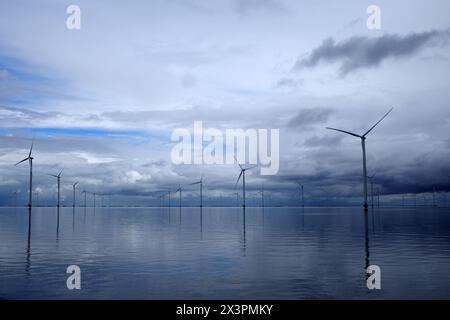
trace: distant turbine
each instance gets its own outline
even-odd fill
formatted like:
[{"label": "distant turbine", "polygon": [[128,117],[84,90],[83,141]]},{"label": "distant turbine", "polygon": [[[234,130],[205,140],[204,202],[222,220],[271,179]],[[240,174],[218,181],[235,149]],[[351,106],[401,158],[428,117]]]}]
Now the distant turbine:
[{"label": "distant turbine", "polygon": [[59,209],[60,205],[60,177],[63,170],[63,169],[59,172],[60,173],[56,175],[52,174],[49,174],[49,175],[57,178],[57,189],[58,187],[57,196],[57,206]]},{"label": "distant turbine", "polygon": [[182,189],[180,185],[179,184],[179,188],[175,191],[175,195],[178,191],[179,193],[179,206],[181,209],[182,203]]},{"label": "distant turbine", "polygon": [[21,163],[28,160],[29,162],[30,171],[29,180],[29,200],[28,207],[31,208],[32,206],[32,175],[33,177],[32,170],[32,163],[34,158],[32,156],[32,152],[34,141],[32,141],[28,157],[22,160],[15,164],[16,166]]},{"label": "distant turbine", "polygon": [[76,186],[77,186],[79,182],[75,182],[73,185],[73,208],[75,208],[76,201],[75,198],[75,192]]},{"label": "distant turbine", "polygon": [[204,206],[203,205],[202,198],[202,190],[203,178],[202,176],[200,180],[190,184],[190,185],[194,185],[199,184],[200,186],[200,207]]},{"label": "distant turbine", "polygon": [[243,208],[245,208],[245,171],[249,170],[256,167],[256,165],[254,166],[248,167],[244,167],[236,160],[237,164],[238,163],[240,170],[240,174],[237,179],[236,184],[237,185],[240,180],[240,179],[242,175],[243,181]]},{"label": "distant turbine", "polygon": [[301,194],[302,200],[302,207],[304,207],[304,186],[300,183],[298,183],[300,187]]},{"label": "distant turbine", "polygon": [[84,190],[82,192],[84,195],[84,206],[86,209],[86,196],[87,192],[88,191]]},{"label": "distant turbine", "polygon": [[13,193],[14,197],[14,207],[17,207],[17,197],[18,191],[14,191]]},{"label": "distant turbine", "polygon": [[261,202],[263,209],[265,205],[264,198],[264,184],[262,184],[262,186],[261,191],[258,191],[259,194],[261,194]]},{"label": "distant turbine", "polygon": [[367,192],[367,178],[366,161],[366,157],[365,144],[366,136],[393,110],[393,108],[391,108],[383,117],[370,128],[367,132],[362,135],[360,135],[347,131],[346,131],[339,129],[327,127],[327,129],[328,129],[344,133],[361,139],[362,150],[363,160],[363,176],[364,198],[364,204],[363,206],[365,211],[369,210],[368,209]]}]

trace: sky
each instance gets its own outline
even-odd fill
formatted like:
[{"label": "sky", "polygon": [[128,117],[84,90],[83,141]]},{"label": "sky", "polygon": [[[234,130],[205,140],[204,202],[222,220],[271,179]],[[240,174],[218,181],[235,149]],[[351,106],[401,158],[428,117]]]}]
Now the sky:
[{"label": "sky", "polygon": [[[368,175],[376,174],[374,187],[395,198],[404,193],[446,192],[450,190],[450,85],[448,80],[450,67],[449,1],[360,1],[229,0],[103,1],[3,1],[0,14],[0,205],[10,205],[15,190],[20,203],[26,203],[28,176],[27,164],[13,165],[25,157],[34,137],[34,192],[41,204],[54,204],[57,181],[49,175],[62,170],[62,195],[64,204],[71,203],[71,184],[79,180],[78,193],[83,190],[112,195],[115,204],[137,205],[158,204],[158,192],[183,187],[186,205],[198,203],[198,187],[188,185],[203,176],[207,201],[235,202],[238,165],[174,165],[171,160],[171,133],[177,128],[193,129],[194,121],[202,121],[204,126],[218,129],[261,128],[280,130],[280,167],[277,175],[263,176],[253,169],[247,172],[248,197],[257,204],[257,192],[263,184],[269,201],[278,204],[298,204],[299,184],[303,184],[308,201],[359,203],[362,192],[361,145],[356,138],[327,130],[328,125],[362,134],[393,106],[393,111],[367,138]],[[67,7],[74,4],[81,8],[81,30],[70,30],[66,27]],[[378,5],[381,10],[381,30],[369,30],[366,25],[368,5]]]}]

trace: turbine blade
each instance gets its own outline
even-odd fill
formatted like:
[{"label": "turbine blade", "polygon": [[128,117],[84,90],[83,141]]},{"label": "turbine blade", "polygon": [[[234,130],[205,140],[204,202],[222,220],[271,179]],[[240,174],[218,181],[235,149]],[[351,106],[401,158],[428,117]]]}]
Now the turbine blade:
[{"label": "turbine blade", "polygon": [[357,137],[361,138],[361,136],[357,134],[347,131],[339,129],[328,127],[326,129],[332,130],[340,132],[351,135]]},{"label": "turbine blade", "polygon": [[28,157],[16,163],[15,166],[16,166],[21,163],[25,161],[30,159],[30,157]]},{"label": "turbine blade", "polygon": [[52,174],[47,174],[50,176],[56,177],[57,178],[59,176]]},{"label": "turbine blade", "polygon": [[393,109],[392,107],[384,116],[369,129],[363,136],[364,137],[368,134],[385,118],[390,114]]},{"label": "turbine blade", "polygon": [[31,148],[30,146],[29,156],[27,157],[31,157],[32,152],[34,143],[34,137],[32,140]]},{"label": "turbine blade", "polygon": [[258,166],[259,165],[255,165],[248,167],[244,168],[244,170],[249,170],[254,168]]},{"label": "turbine blade", "polygon": [[239,166],[241,170],[243,169],[241,165],[238,161],[235,155],[234,158],[236,162]]},{"label": "turbine blade", "polygon": [[63,171],[65,169],[63,168],[59,173],[57,176],[59,177]]},{"label": "turbine blade", "polygon": [[235,187],[238,183],[244,171],[242,169],[235,185]]},{"label": "turbine blade", "polygon": [[194,185],[202,183],[200,182],[202,181],[198,181],[193,183],[189,184],[191,185]]}]

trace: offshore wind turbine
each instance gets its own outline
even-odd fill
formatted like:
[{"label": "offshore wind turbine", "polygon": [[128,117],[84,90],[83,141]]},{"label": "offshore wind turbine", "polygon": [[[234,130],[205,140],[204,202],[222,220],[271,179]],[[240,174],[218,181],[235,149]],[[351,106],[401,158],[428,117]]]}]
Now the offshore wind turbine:
[{"label": "offshore wind turbine", "polygon": [[18,191],[14,191],[13,193],[14,197],[14,207],[17,207],[17,197]]},{"label": "offshore wind turbine", "polygon": [[79,182],[75,182],[72,186],[73,186],[73,207],[74,209],[76,204],[75,195],[76,197],[75,193],[76,187],[77,186]]},{"label": "offshore wind turbine", "polygon": [[178,191],[179,193],[179,206],[181,209],[182,203],[182,189],[180,185],[179,184],[179,188],[175,191],[175,195]]},{"label": "offshore wind turbine", "polygon": [[235,185],[237,185],[239,182],[242,175],[243,181],[243,208],[245,208],[245,172],[248,170],[252,169],[256,167],[256,165],[248,167],[244,167],[238,162],[236,158],[235,158],[237,163],[238,163],[240,169],[240,173],[237,180]]},{"label": "offshore wind turbine", "polygon": [[262,184],[262,187],[260,191],[257,192],[260,194],[261,194],[261,205],[264,209],[265,204],[264,199],[264,184]]},{"label": "offshore wind turbine", "polygon": [[300,189],[302,200],[302,207],[304,207],[304,186],[300,183],[298,183],[300,187]]},{"label": "offshore wind turbine", "polygon": [[29,162],[30,173],[29,176],[29,200],[28,207],[31,208],[32,206],[32,181],[33,173],[32,169],[33,165],[32,166],[33,161],[32,152],[33,148],[34,140],[32,142],[28,156],[28,157],[16,163],[15,166],[16,166],[19,164],[28,160]]},{"label": "offshore wind turbine", "polygon": [[383,120],[390,114],[393,109],[392,107],[381,119],[377,122],[366,132],[362,135],[359,135],[355,133],[339,129],[328,127],[326,128],[328,129],[336,131],[353,136],[359,138],[360,138],[361,142],[362,149],[363,163],[363,184],[364,198],[364,202],[363,206],[365,211],[369,210],[368,209],[367,194],[367,179],[366,158],[366,154],[365,141],[368,134]]},{"label": "offshore wind turbine", "polygon": [[195,185],[199,184],[200,188],[200,207],[202,207],[203,206],[202,193],[203,178],[202,176],[200,180],[190,184],[191,185]]},{"label": "offshore wind turbine", "polygon": [[57,189],[58,187],[57,194],[57,205],[58,209],[60,206],[60,180],[61,174],[64,169],[62,169],[57,175],[51,174],[48,175],[58,178],[57,179]]},{"label": "offshore wind turbine", "polygon": [[85,190],[82,191],[82,192],[84,195],[84,206],[86,209],[86,195],[87,191]]}]

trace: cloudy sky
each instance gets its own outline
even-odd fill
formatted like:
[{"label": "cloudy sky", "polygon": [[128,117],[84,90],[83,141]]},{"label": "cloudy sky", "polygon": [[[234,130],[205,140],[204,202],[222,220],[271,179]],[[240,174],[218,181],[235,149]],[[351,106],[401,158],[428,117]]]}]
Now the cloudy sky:
[{"label": "cloudy sky", "polygon": [[[376,172],[376,185],[386,194],[430,191],[434,187],[448,191],[450,186],[450,86],[449,82],[450,58],[450,3],[446,1],[360,1],[229,0],[75,1],[16,1],[2,1],[0,15],[0,204],[11,204],[12,191],[18,190],[21,203],[26,201],[28,169],[26,164],[15,167],[14,163],[26,157],[33,136],[35,140],[35,191],[42,203],[54,203],[56,182],[48,174],[63,169],[63,199],[71,200],[70,183],[80,181],[80,189],[115,194],[115,202],[140,204],[158,201],[149,196],[160,190],[176,189],[178,184],[186,185],[203,175],[209,199],[235,197],[235,182],[240,170],[234,165],[211,166],[173,165],[169,154],[174,144],[169,138],[175,128],[193,129],[194,120],[201,120],[206,128],[280,128],[280,170],[276,176],[260,176],[258,171],[247,174],[248,190],[258,190],[263,182],[273,202],[296,203],[297,180],[304,184],[307,196],[312,199],[360,197],[362,190],[361,149],[358,139],[324,129],[330,126],[363,133],[391,107],[396,109],[367,137],[368,174]],[[71,3],[81,7],[81,30],[68,30],[66,9]],[[381,7],[381,30],[369,30],[366,25],[368,5]],[[186,186],[187,202],[197,201],[197,189]]]}]

